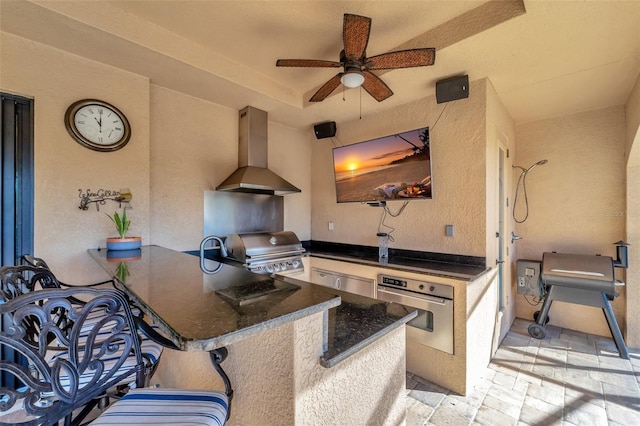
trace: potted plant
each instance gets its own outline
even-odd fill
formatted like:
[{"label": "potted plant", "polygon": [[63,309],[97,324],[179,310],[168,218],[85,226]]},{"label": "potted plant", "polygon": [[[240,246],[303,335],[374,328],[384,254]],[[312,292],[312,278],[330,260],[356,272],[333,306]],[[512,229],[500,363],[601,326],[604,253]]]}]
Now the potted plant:
[{"label": "potted plant", "polygon": [[111,237],[107,238],[107,250],[135,250],[141,248],[141,237],[127,237],[127,233],[131,222],[126,215],[126,209],[123,209],[121,216],[118,212],[114,212],[113,216],[107,215],[112,221],[115,224],[119,237]]}]

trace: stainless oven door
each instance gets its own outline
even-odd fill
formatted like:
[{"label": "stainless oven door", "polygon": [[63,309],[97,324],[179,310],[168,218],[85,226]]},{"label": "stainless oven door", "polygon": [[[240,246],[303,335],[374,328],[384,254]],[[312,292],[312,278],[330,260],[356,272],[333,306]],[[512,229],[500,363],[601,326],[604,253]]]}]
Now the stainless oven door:
[{"label": "stainless oven door", "polygon": [[453,354],[454,350],[453,307],[453,300],[426,295],[386,286],[378,285],[377,291],[378,299],[399,304],[418,309],[418,316],[408,323],[406,331],[407,339],[445,352]]}]

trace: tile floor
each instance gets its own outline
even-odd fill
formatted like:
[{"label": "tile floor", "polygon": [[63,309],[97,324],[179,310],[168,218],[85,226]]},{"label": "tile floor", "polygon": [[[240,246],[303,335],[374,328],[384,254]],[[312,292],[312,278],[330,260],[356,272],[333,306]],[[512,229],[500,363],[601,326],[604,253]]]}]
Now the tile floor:
[{"label": "tile floor", "polygon": [[411,374],[407,374],[407,426],[422,425],[560,425],[566,426],[601,425],[640,425],[640,350],[629,348],[630,360],[620,359],[612,338],[592,335],[547,325],[545,340],[530,339],[527,330],[530,321],[517,319],[506,336],[480,382],[466,398]]}]

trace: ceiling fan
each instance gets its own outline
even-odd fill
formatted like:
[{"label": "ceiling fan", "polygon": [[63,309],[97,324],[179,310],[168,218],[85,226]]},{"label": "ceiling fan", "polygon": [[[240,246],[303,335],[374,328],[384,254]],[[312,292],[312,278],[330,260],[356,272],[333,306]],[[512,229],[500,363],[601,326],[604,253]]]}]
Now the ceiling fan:
[{"label": "ceiling fan", "polygon": [[370,71],[379,70],[416,67],[433,65],[435,60],[435,48],[423,48],[395,51],[367,58],[366,49],[369,39],[371,24],[371,18],[350,14],[345,14],[343,24],[343,39],[344,49],[340,54],[340,61],[317,60],[311,59],[278,59],[276,63],[277,67],[307,67],[338,68],[343,67],[344,71],[337,74],[328,81],[311,97],[310,102],[321,102],[331,94],[341,83],[348,88],[353,88],[361,86],[373,97],[380,102],[393,95],[393,91],[376,75]]}]

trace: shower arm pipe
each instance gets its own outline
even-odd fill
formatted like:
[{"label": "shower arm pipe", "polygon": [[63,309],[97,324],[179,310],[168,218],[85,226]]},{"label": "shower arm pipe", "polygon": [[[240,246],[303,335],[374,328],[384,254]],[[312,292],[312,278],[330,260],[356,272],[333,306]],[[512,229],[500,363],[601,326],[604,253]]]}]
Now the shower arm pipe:
[{"label": "shower arm pipe", "polygon": [[522,170],[523,173],[527,173],[539,165],[543,165],[547,163],[549,161],[545,159],[544,159],[535,163],[528,168],[526,169],[523,167],[515,165],[512,165],[512,168],[517,168],[521,170]]}]

